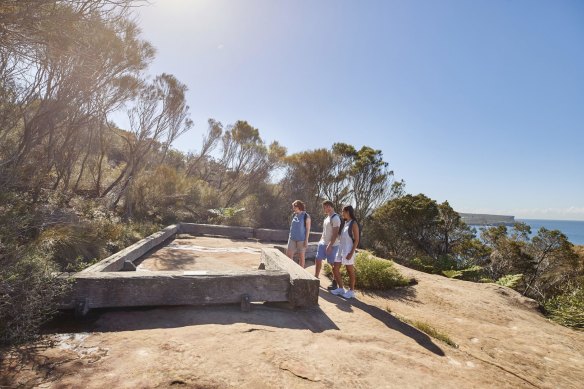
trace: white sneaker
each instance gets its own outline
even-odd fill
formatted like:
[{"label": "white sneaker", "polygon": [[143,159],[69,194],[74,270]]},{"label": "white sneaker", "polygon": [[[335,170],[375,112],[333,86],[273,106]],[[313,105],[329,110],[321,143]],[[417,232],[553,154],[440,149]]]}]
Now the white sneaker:
[{"label": "white sneaker", "polygon": [[353,290],[349,290],[342,294],[342,296],[346,299],[354,298],[355,296],[355,294]]},{"label": "white sneaker", "polygon": [[345,293],[345,289],[339,287],[339,288],[332,290],[331,293],[335,295],[343,295]]}]

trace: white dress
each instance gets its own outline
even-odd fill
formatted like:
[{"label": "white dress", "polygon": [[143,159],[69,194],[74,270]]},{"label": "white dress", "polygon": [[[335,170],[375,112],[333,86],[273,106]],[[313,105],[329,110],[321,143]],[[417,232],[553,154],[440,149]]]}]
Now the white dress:
[{"label": "white dress", "polygon": [[351,223],[347,220],[344,225],[343,229],[340,234],[340,245],[338,253],[335,262],[340,262],[345,265],[349,264],[350,265],[354,265],[355,252],[350,260],[345,257],[352,251],[353,245],[353,241],[349,234],[349,228],[352,227]]}]

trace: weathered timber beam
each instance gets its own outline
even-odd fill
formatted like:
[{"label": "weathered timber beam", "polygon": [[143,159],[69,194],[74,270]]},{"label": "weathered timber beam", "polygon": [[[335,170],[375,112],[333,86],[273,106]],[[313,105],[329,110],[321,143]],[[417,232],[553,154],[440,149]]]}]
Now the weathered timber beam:
[{"label": "weathered timber beam", "polygon": [[[265,229],[254,229],[253,232],[254,233],[253,237],[261,241],[283,242],[287,242],[289,237],[289,230]],[[309,238],[309,242],[318,242],[321,237],[321,232],[311,232]]]},{"label": "weathered timber beam", "polygon": [[226,236],[232,238],[248,239],[253,238],[254,229],[249,227],[240,227],[217,225],[198,224],[190,223],[180,223],[178,233],[192,234],[197,235],[213,235]]},{"label": "weathered timber beam", "polygon": [[261,263],[266,270],[279,270],[289,274],[290,287],[287,300],[294,306],[305,307],[318,305],[318,300],[320,281],[305,270],[277,249],[274,248],[270,249],[266,248],[261,250]]},{"label": "weathered timber beam", "polygon": [[102,272],[116,272],[122,269],[125,261],[129,261],[132,262],[139,258],[150,250],[158,246],[168,239],[176,235],[178,229],[178,225],[171,225],[162,230],[147,237],[109,257],[83,270],[81,273]]}]

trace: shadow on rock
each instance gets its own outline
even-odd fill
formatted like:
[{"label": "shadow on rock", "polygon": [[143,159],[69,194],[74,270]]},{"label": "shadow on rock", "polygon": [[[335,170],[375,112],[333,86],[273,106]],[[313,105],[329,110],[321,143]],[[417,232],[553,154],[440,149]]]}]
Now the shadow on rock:
[{"label": "shadow on rock", "polygon": [[364,295],[372,297],[379,297],[396,301],[418,304],[421,303],[417,298],[417,294],[415,288],[411,287],[399,287],[394,289],[375,291],[359,291]]},{"label": "shadow on rock", "polygon": [[336,305],[340,310],[347,311],[351,311],[354,309],[359,309],[367,313],[384,324],[389,328],[411,338],[427,350],[439,356],[445,356],[444,351],[434,343],[429,336],[412,326],[399,320],[388,312],[375,306],[367,304],[357,299],[345,299],[338,297],[326,292],[321,287],[320,297],[329,302]]},{"label": "shadow on rock", "polygon": [[125,331],[164,328],[173,328],[189,326],[214,324],[227,325],[242,323],[280,328],[307,330],[317,333],[332,329],[338,329],[335,323],[319,308],[293,309],[288,308],[283,305],[271,304],[252,304],[251,312],[241,312],[239,305],[158,307],[106,309],[95,309],[90,311],[86,317],[80,320],[75,318],[72,312],[64,311],[44,326],[43,332],[47,334],[69,332],[77,332],[98,331],[102,332]]},{"label": "shadow on rock", "polygon": [[13,388],[22,387],[31,388],[49,384],[53,381],[57,380],[64,376],[64,373],[59,370],[59,365],[64,362],[69,360],[69,356],[64,354],[58,356],[54,360],[43,355],[43,351],[54,347],[54,342],[46,339],[42,339],[33,343],[12,347],[0,348],[0,388]]}]

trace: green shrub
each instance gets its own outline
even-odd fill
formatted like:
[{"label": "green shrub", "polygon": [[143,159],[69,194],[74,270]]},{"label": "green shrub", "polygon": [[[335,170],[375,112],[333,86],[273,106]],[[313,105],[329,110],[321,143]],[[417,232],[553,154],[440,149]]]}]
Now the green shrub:
[{"label": "green shrub", "polygon": [[[355,262],[356,276],[356,287],[360,289],[377,290],[384,290],[402,286],[406,286],[410,284],[410,280],[401,275],[397,269],[393,266],[393,262],[391,261],[375,257],[368,251],[358,251]],[[342,266],[341,273],[345,285],[348,285],[349,281],[345,266]],[[332,278],[332,268],[328,263],[325,267],[325,274]]]},{"label": "green shrub", "polygon": [[431,260],[430,258],[430,262],[434,269],[434,273],[439,274],[444,270],[456,270],[458,265],[456,261],[452,256],[446,255],[441,255],[437,259]]},{"label": "green shrub", "polygon": [[502,277],[498,279],[495,283],[499,285],[511,288],[515,288],[524,276],[521,274],[511,274]]},{"label": "green shrub", "polygon": [[105,242],[105,256],[108,256],[117,252],[150,235],[160,230],[161,226],[157,223],[143,222],[137,222],[123,223],[119,221],[111,220],[102,220],[93,224],[92,227],[97,230],[99,239]]},{"label": "green shrub", "polygon": [[59,266],[58,270],[63,271],[67,271],[70,264],[76,263],[77,268],[80,263],[87,262],[103,257],[104,252],[105,242],[100,238],[97,230],[92,228],[91,224],[62,224],[45,229],[41,232],[36,240],[33,244],[38,246],[40,251],[46,254],[48,258],[52,258]]},{"label": "green shrub", "polygon": [[[457,264],[456,260],[452,257],[447,255],[443,255],[437,258],[433,258],[428,256],[416,257],[406,262],[407,266],[419,271],[425,272],[431,274],[440,274],[445,275],[444,271],[448,271],[447,275],[448,274],[456,275],[457,274],[449,271],[453,270],[457,270]],[[453,278],[458,278],[456,277],[450,277]]]},{"label": "green shrub", "polygon": [[3,263],[0,269],[0,344],[15,344],[30,340],[38,337],[40,326],[56,312],[58,301],[70,285],[67,278],[56,276],[55,268],[47,258],[38,251],[26,253],[13,252],[3,257]]},{"label": "green shrub", "polygon": [[228,207],[226,208],[221,208],[211,209],[207,210],[214,216],[211,219],[213,223],[218,224],[222,224],[234,226],[238,226],[242,224],[243,210],[244,212],[246,208]]},{"label": "green shrub", "polygon": [[582,329],[584,328],[584,286],[579,286],[573,290],[546,300],[543,304],[544,309],[549,318],[564,326]]},{"label": "green shrub", "polygon": [[457,279],[461,277],[463,274],[463,272],[458,270],[444,270],[443,269],[442,274],[449,278],[453,278]]},{"label": "green shrub", "polygon": [[122,223],[119,218],[107,213],[96,203],[88,203],[80,209],[58,209],[50,203],[35,203],[25,194],[20,196],[5,193],[0,195],[0,344],[15,344],[39,337],[39,327],[55,313],[59,302],[70,284],[65,275],[61,276],[55,275],[60,271],[72,272],[78,271],[158,230],[159,226],[153,223]]},{"label": "green shrub", "polygon": [[483,272],[483,268],[475,265],[471,267],[463,269],[455,270],[443,270],[442,273],[445,277],[459,279],[469,281],[478,282],[481,278]]},{"label": "green shrub", "polygon": [[468,268],[462,269],[461,270],[462,274],[461,279],[468,281],[478,282],[481,278],[483,276],[484,270],[481,266],[476,265]]},{"label": "green shrub", "polygon": [[58,266],[57,271],[79,271],[104,258],[127,247],[141,239],[159,230],[159,226],[152,223],[123,223],[119,221],[106,219],[99,219],[76,224],[63,224],[52,226],[41,231],[36,240],[30,244],[45,254],[47,258],[55,262]]},{"label": "green shrub", "polygon": [[432,274],[433,272],[434,274],[434,268],[433,266],[417,256],[409,261],[407,265],[412,268],[416,270]]}]

